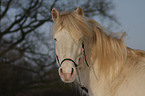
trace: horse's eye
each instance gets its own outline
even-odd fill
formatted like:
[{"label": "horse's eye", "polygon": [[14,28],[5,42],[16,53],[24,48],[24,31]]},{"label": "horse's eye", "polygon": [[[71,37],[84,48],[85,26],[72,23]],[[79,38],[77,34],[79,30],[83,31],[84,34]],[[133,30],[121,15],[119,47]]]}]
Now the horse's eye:
[{"label": "horse's eye", "polygon": [[56,37],[55,39],[54,37],[54,41],[57,41]]}]

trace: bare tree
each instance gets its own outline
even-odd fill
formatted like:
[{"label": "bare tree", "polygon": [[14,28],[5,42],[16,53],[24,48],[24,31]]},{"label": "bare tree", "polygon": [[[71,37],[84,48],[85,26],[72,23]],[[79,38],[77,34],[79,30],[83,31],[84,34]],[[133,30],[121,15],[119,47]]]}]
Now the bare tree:
[{"label": "bare tree", "polygon": [[[114,15],[110,13],[114,7],[113,8],[113,4],[111,0],[84,0],[86,1],[78,0],[1,0],[0,3],[1,6],[0,11],[0,94],[16,94],[21,91],[29,89],[42,88],[55,88],[56,83],[59,81],[58,76],[56,73],[55,59],[53,43],[48,37],[49,29],[52,22],[51,15],[51,11],[54,7],[60,11],[65,10],[72,10],[76,9],[79,4],[84,10],[85,16],[90,17],[97,15],[106,18],[116,21]],[[43,30],[43,28],[48,28],[47,30]]]}]

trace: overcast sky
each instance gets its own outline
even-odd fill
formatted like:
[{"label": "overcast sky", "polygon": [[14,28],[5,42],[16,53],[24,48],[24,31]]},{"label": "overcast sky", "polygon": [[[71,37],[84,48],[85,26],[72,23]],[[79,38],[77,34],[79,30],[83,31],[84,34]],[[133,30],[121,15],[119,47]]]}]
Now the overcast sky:
[{"label": "overcast sky", "polygon": [[[126,40],[126,42],[125,40],[127,46],[132,48],[135,49],[140,49],[145,51],[145,0],[113,0],[115,6],[115,10],[114,8],[113,12],[117,17],[118,20],[121,24],[118,29],[113,30],[113,32],[117,32],[124,31],[127,33]],[[101,24],[100,20],[97,18],[93,18],[96,20]]]},{"label": "overcast sky", "polygon": [[117,16],[119,20],[117,20],[121,23],[122,27],[121,25],[120,29],[127,32],[128,36],[127,35],[126,45],[132,48],[136,49],[140,49],[145,51],[145,0],[113,0],[115,4],[115,13]]}]

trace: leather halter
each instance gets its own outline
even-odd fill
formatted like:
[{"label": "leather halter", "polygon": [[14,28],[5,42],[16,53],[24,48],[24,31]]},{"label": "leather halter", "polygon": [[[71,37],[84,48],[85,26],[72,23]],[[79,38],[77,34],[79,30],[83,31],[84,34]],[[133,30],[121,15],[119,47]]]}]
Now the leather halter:
[{"label": "leather halter", "polygon": [[[81,83],[79,75],[78,68],[77,69],[78,64],[73,60],[71,58],[67,58],[63,59],[60,63],[58,56],[56,54],[56,58],[59,65],[61,68],[62,63],[66,61],[69,61],[73,62],[73,63],[75,66],[77,73],[80,84],[82,90],[83,90],[87,93],[88,93],[88,89],[87,89],[81,85]],[[86,56],[84,45],[84,43],[82,43],[82,47],[85,59],[86,64],[89,68],[89,65],[87,61]]]}]

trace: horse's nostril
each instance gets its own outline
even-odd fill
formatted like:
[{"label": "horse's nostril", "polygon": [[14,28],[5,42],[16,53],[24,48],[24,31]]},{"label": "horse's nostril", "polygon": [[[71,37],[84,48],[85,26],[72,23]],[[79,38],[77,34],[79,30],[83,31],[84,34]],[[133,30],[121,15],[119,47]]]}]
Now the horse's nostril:
[{"label": "horse's nostril", "polygon": [[74,69],[72,67],[71,75],[73,75]]}]

